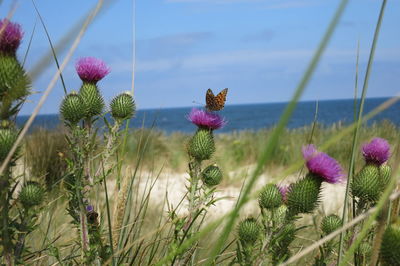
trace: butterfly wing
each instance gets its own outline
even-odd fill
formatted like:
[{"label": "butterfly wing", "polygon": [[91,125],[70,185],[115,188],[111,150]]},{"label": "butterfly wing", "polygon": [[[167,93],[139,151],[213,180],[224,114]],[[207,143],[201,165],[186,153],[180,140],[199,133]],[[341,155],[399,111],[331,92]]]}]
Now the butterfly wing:
[{"label": "butterfly wing", "polygon": [[211,89],[208,89],[206,95],[206,108],[211,111],[218,111],[224,108],[225,100],[226,102],[226,97],[228,90],[228,88],[226,88],[223,90],[215,96]]}]

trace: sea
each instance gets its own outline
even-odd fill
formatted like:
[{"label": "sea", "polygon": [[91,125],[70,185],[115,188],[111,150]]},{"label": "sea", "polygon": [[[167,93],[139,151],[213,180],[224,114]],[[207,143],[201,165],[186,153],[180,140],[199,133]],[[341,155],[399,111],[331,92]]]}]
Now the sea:
[{"label": "sea", "polygon": [[[246,130],[256,130],[273,127],[277,124],[287,104],[283,102],[281,103],[243,104],[239,105],[227,105],[223,110],[219,112],[228,122],[225,127],[218,131],[219,133]],[[298,103],[296,108],[287,125],[288,128],[296,128],[311,125],[316,117],[317,122],[323,125],[328,126],[336,123],[349,124],[354,121],[354,109],[355,103],[354,99],[344,99],[340,100],[306,101]],[[186,118],[192,107],[182,107],[180,108],[171,108],[149,109],[137,110],[135,117],[130,121],[130,127],[135,128],[152,128],[163,131],[167,134],[175,132],[182,132],[187,133],[195,131],[196,127],[192,124]],[[369,124],[384,120],[388,120],[400,127],[400,102],[396,102],[395,104],[380,113],[367,122]],[[39,127],[50,129],[55,129],[62,124],[57,114],[46,114],[37,116],[32,126],[32,130]],[[365,100],[364,110],[364,114],[368,113],[390,98],[370,98]],[[28,120],[29,116],[19,116],[17,119],[17,124],[22,125]]]}]

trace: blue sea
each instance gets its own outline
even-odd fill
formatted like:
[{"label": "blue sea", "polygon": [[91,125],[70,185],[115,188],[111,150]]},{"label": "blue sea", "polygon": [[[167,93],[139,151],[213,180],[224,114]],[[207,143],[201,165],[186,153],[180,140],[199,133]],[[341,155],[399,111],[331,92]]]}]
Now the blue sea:
[{"label": "blue sea", "polygon": [[[220,113],[229,122],[226,126],[217,132],[229,132],[243,130],[255,130],[272,127],[276,125],[287,103],[267,103],[263,104],[228,105]],[[169,134],[176,131],[185,132],[192,132],[197,128],[185,119],[192,107],[186,107],[182,108],[174,108],[152,109],[138,110],[135,118],[131,121],[130,126],[136,128],[144,127],[149,128],[153,127]],[[322,124],[329,125],[339,122],[346,124],[352,123],[354,118],[354,99],[346,99],[344,100],[333,100],[319,101],[318,106],[317,121]],[[309,125],[313,122],[316,108],[316,101],[306,101],[304,102],[299,102],[293,115],[288,124],[288,128],[296,128]],[[389,120],[400,127],[400,103],[398,102],[373,118],[367,123],[371,123],[385,119]],[[42,127],[50,129],[56,128],[61,123],[57,114],[52,115],[39,115],[35,120],[33,127]],[[369,112],[389,98],[372,98],[365,101],[364,114]],[[20,116],[17,120],[18,125],[22,125],[28,118],[28,116]]]}]

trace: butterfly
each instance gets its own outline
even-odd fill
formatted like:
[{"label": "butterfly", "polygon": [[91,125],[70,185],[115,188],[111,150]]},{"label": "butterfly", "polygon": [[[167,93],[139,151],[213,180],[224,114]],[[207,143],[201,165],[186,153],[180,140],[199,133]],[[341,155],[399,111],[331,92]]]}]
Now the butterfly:
[{"label": "butterfly", "polygon": [[228,92],[228,88],[226,88],[223,90],[215,96],[211,89],[208,89],[206,93],[206,109],[208,109],[210,111],[218,111],[223,109],[225,104],[227,92]]}]

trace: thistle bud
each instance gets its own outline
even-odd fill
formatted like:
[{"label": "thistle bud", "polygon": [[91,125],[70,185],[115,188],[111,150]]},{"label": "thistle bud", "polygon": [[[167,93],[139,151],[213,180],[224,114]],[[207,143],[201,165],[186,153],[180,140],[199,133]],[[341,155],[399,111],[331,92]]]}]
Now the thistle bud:
[{"label": "thistle bud", "polygon": [[39,205],[41,204],[44,198],[44,190],[40,185],[39,183],[32,181],[28,181],[22,188],[19,194],[19,200],[24,207],[27,208]]},{"label": "thistle bud", "polygon": [[351,184],[352,195],[357,197],[364,201],[369,202],[376,202],[379,198],[381,194],[382,190],[382,183],[380,179],[380,175],[379,166],[371,164],[366,164],[361,170],[354,178]]},{"label": "thistle bud", "polygon": [[131,94],[126,92],[117,96],[112,100],[110,105],[111,113],[112,117],[115,119],[124,120],[132,118],[135,112],[135,103],[133,98]]},{"label": "thistle bud", "polygon": [[11,55],[4,54],[0,54],[0,97],[7,97],[9,101],[13,101],[24,97],[28,95],[30,90],[30,80],[22,66],[15,56]]},{"label": "thistle bud", "polygon": [[210,159],[212,155],[215,151],[215,145],[213,135],[211,130],[199,128],[195,134],[189,142],[188,151],[190,155],[191,156],[200,161]]},{"label": "thistle bud", "polygon": [[[12,148],[18,136],[17,132],[11,129],[0,129],[0,162],[3,162]],[[15,157],[15,152],[14,155]]]},{"label": "thistle bud", "polygon": [[282,196],[278,188],[275,184],[267,184],[263,189],[259,196],[259,204],[261,208],[270,209],[274,209],[279,207],[283,202]]},{"label": "thistle bud", "polygon": [[380,166],[380,171],[381,181],[384,188],[389,184],[391,176],[391,167],[389,165],[385,164],[384,164]]},{"label": "thistle bud", "polygon": [[222,172],[218,166],[214,165],[210,165],[204,169],[201,174],[202,181],[208,186],[214,186],[219,185],[222,180],[222,176],[223,178]]},{"label": "thistle bud", "polygon": [[333,215],[325,216],[323,219],[321,223],[321,229],[324,234],[327,235],[335,231],[342,226],[342,221],[340,217],[336,215],[332,214]]},{"label": "thistle bud", "polygon": [[240,222],[238,228],[238,233],[240,241],[245,245],[249,245],[250,246],[254,245],[259,238],[260,234],[260,226],[256,220],[256,219],[250,217]]},{"label": "thistle bud", "polygon": [[380,255],[381,259],[385,266],[386,265],[400,265],[400,228],[397,226],[393,226],[393,225],[388,227],[385,231],[383,235],[381,247],[380,251]]},{"label": "thistle bud", "polygon": [[302,179],[291,185],[290,191],[288,192],[287,199],[287,204],[290,216],[294,216],[301,213],[311,213],[316,208],[319,203],[320,194],[322,181],[319,177],[315,177],[313,173],[309,173]]},{"label": "thistle bud", "polygon": [[85,112],[85,118],[90,118],[94,116],[100,115],[103,111],[105,105],[104,102],[103,98],[100,93],[95,83],[87,83],[85,81],[80,89],[79,94],[82,100]]},{"label": "thistle bud", "polygon": [[73,93],[68,94],[63,100],[60,107],[60,113],[62,117],[64,120],[69,122],[72,124],[77,124],[85,115],[84,103],[83,102],[81,98],[76,92],[71,92]]}]

